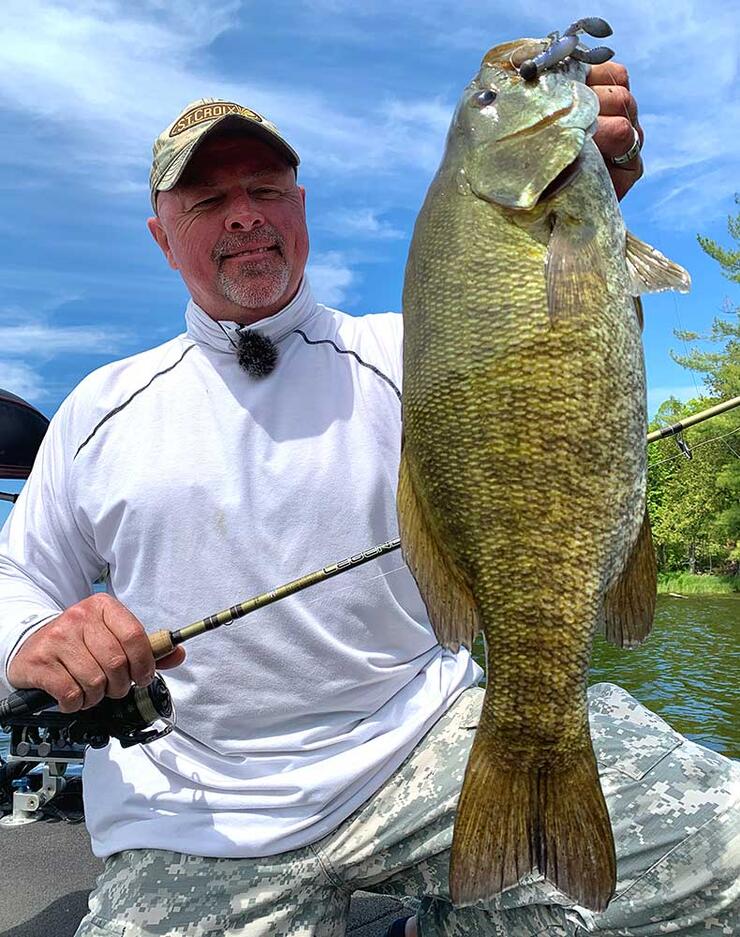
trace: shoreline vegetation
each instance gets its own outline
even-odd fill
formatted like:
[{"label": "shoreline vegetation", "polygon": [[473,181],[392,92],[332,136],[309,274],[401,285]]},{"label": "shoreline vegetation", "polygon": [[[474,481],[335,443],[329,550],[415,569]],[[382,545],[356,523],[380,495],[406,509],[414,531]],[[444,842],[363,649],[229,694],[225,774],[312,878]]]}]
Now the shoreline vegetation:
[{"label": "shoreline vegetation", "polygon": [[740,574],[732,575],[695,574],[686,572],[658,572],[658,594],[691,595],[703,595],[740,593]]},{"label": "shoreline vegetation", "polygon": [[[648,448],[647,501],[659,572],[659,592],[688,595],[740,593],[740,408],[729,406],[710,420],[694,423],[689,418],[719,404],[733,404],[740,395],[740,307],[727,297],[707,334],[675,329],[674,334],[683,345],[684,353],[670,352],[675,362],[693,373],[697,397],[684,403],[672,397],[662,403],[649,427],[651,431],[682,425],[680,433],[654,441]],[[740,284],[740,211],[728,217],[727,229],[734,245],[725,247],[706,236],[697,235],[702,250],[719,264],[722,274],[734,284]],[[740,209],[740,193],[734,199]]]}]

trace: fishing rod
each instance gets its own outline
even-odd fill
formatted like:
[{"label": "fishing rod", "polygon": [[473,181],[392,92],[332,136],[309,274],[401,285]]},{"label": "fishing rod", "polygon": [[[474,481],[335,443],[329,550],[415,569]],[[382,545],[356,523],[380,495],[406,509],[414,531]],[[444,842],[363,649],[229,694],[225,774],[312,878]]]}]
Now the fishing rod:
[{"label": "fishing rod", "polygon": [[[160,678],[148,688],[133,687],[125,700],[105,700],[104,719],[94,718],[93,725],[88,725],[103,704],[79,714],[56,714],[68,720],[77,720],[75,734],[81,742],[93,734],[95,745],[106,744],[105,728],[114,727],[111,733],[125,745],[152,740],[171,730],[174,720],[173,706],[164,682]],[[176,647],[192,638],[231,623],[253,612],[342,573],[401,548],[400,538],[395,538],[319,569],[174,631],[162,629],[147,636],[156,661],[170,654]],[[0,702],[0,724],[9,725],[32,713],[37,713],[56,705],[54,697],[44,691],[36,689],[21,689]],[[740,406],[740,396],[722,403],[648,435],[647,443],[681,433],[683,429]],[[161,732],[149,734],[144,731],[158,718],[165,720],[166,725]]]},{"label": "fishing rod", "polygon": [[740,396],[725,401],[705,410],[683,419],[679,422],[655,431],[648,434],[647,439],[648,444],[666,438],[680,434],[685,429],[740,406]]},{"label": "fishing rod", "polygon": [[250,613],[296,593],[310,586],[325,581],[350,569],[356,568],[372,560],[398,549],[401,544],[400,538],[396,538],[293,580],[268,592],[259,595],[175,631],[161,630],[149,635],[149,640],[155,659],[159,659],[171,653],[177,646],[194,637],[228,624]]},{"label": "fishing rod", "polygon": [[[255,611],[315,584],[322,582],[347,570],[355,568],[371,560],[398,549],[401,545],[400,538],[395,538],[382,544],[311,573],[210,616],[175,631],[161,630],[150,635],[149,640],[155,659],[159,659],[171,653],[177,646],[194,637],[228,624]],[[740,397],[736,397],[685,419],[669,427],[650,433],[647,437],[648,443],[680,433],[684,429],[740,406]]]},{"label": "fishing rod", "polygon": [[[84,761],[86,747],[103,748],[114,737],[123,748],[152,742],[169,734],[174,727],[176,718],[173,700],[161,675],[157,673],[147,688],[132,685],[126,697],[119,699],[105,698],[92,708],[72,713],[47,712],[58,703],[52,695],[37,689],[20,689],[0,701],[0,725],[10,733],[9,748],[11,767],[5,781],[30,770],[36,764],[43,764],[43,783],[41,790],[30,793],[18,791],[13,792],[13,814],[0,822],[10,826],[31,822],[39,816],[42,807],[64,788],[64,771],[67,764]],[[148,636],[155,660],[165,657],[186,640],[228,624],[250,613],[400,548],[400,537],[394,539],[302,576],[290,582],[174,631],[163,629]]]},{"label": "fishing rod", "polygon": [[[401,546],[400,538],[395,538],[382,544],[289,582],[270,591],[254,597],[175,631],[161,630],[149,635],[149,640],[155,659],[160,659],[171,653],[177,646],[194,637],[228,624],[257,610],[313,585],[393,551]],[[740,406],[740,397],[736,397],[686,418],[680,422],[649,434],[647,438],[648,444],[679,433],[684,429]]]},{"label": "fishing rod", "polygon": [[[356,568],[399,548],[401,544],[400,538],[396,538],[309,573],[269,591],[256,596],[174,631],[164,629],[148,635],[150,646],[156,661],[169,654],[179,645],[192,638],[232,622],[258,609],[265,607],[313,585],[327,580],[348,570]],[[7,724],[8,719],[43,710],[57,704],[56,699],[45,691],[36,689],[20,689],[0,701],[0,724]],[[150,715],[164,706],[160,687],[156,699],[146,695],[145,688],[135,688],[140,695],[122,701]],[[98,707],[94,707],[87,712],[92,712]]]},{"label": "fishing rod", "polygon": [[[4,768],[5,780],[0,776],[0,788],[12,785],[12,778],[26,773],[37,764],[43,765],[42,787],[36,792],[13,791],[13,814],[0,822],[9,826],[21,825],[38,818],[43,807],[64,788],[64,771],[67,764],[83,762],[87,748],[103,748],[114,737],[123,748],[149,743],[162,738],[173,730],[176,718],[174,703],[163,678],[158,673],[147,687],[132,686],[124,699],[105,698],[93,707],[73,713],[47,712],[58,703],[51,694],[39,689],[20,689],[0,701],[0,725],[10,733],[9,752],[11,765]],[[250,613],[400,548],[400,537],[394,539],[302,576],[292,581],[174,631],[164,629],[147,636],[155,659],[162,659],[187,640],[232,622]]]}]

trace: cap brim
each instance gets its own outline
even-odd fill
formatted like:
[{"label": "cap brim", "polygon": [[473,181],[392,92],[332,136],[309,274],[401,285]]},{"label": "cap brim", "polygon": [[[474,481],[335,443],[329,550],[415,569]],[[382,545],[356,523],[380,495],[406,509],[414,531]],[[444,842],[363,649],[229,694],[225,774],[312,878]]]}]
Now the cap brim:
[{"label": "cap brim", "polygon": [[249,134],[263,140],[284,157],[296,169],[301,162],[297,152],[279,136],[265,126],[237,114],[229,114],[217,119],[190,144],[183,149],[168,166],[160,179],[152,188],[151,193],[152,203],[156,210],[156,196],[157,192],[170,190],[176,186],[190,160],[204,140],[218,130],[223,130],[229,125],[243,129]]}]

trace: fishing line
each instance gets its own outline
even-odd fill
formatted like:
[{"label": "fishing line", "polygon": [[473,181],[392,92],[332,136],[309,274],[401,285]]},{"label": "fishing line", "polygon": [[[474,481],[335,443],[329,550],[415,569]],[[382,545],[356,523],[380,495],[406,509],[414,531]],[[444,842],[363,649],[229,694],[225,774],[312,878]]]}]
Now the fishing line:
[{"label": "fishing line", "polygon": [[[674,293],[672,297],[674,306],[674,317],[678,324],[679,333],[685,334],[678,307],[677,298]],[[691,375],[697,397],[700,398],[703,396],[701,391],[698,386],[696,378],[696,372],[690,368]],[[685,353],[686,357],[690,357],[690,351],[686,339],[682,338],[684,345]],[[671,425],[667,417],[659,417],[659,421],[663,421],[669,425]],[[657,462],[652,465],[662,464]],[[670,461],[670,459],[662,460],[663,461]],[[698,444],[703,445],[704,443]]]},{"label": "fishing line", "polygon": [[[679,331],[685,334],[678,307],[677,298],[674,293],[672,297],[674,306],[674,315],[677,322]],[[702,394],[697,382],[696,372],[690,368],[692,379],[697,397],[701,398]],[[622,106],[626,117],[631,125],[639,135],[639,131],[633,122],[626,105],[622,101]],[[690,357],[690,351],[686,339],[682,338],[684,345],[686,357]],[[677,456],[670,458],[672,459],[661,460],[661,462],[652,463],[652,465],[662,464],[662,461],[669,461],[675,458],[682,458],[683,452]],[[608,70],[609,77],[616,86],[617,84],[614,73]],[[639,116],[636,110],[635,117],[635,123],[639,123]],[[660,417],[660,420],[670,425],[666,417]],[[628,87],[627,91],[631,91]],[[698,445],[703,445],[703,443]]]},{"label": "fishing line", "polygon": [[[732,454],[738,458],[740,458],[740,453],[734,450],[734,449],[729,443],[725,442],[723,444],[728,450]],[[726,435],[733,435],[733,433],[730,433]],[[738,431],[733,431],[736,432]],[[723,437],[718,437],[721,438]]]},{"label": "fishing line", "polygon": [[[693,452],[701,447],[740,433],[740,426],[738,428],[729,432],[695,444],[691,446],[691,451]],[[648,465],[648,469],[652,468],[658,465],[678,459],[685,458],[683,452],[678,454],[653,462]],[[733,454],[740,458],[740,454],[730,448]]]},{"label": "fishing line", "polygon": [[[674,293],[672,297],[673,300],[675,317],[678,323],[679,331],[685,336],[686,331],[683,327],[678,305],[677,298]],[[697,382],[695,369],[689,368],[697,395],[701,398],[702,394]],[[684,336],[681,340],[683,341],[686,356],[690,358],[690,350],[686,339]],[[706,392],[706,387],[704,389]]]},{"label": "fishing line", "polygon": [[[678,308],[677,297],[673,294],[674,311],[675,317],[678,323],[679,331],[684,332]],[[639,131],[633,122],[626,104],[622,102],[624,113],[630,124],[639,135]],[[696,378],[696,373],[691,369],[692,378],[697,396],[701,398],[701,393],[698,386]],[[608,74],[614,85],[618,85],[614,73],[609,70]],[[683,340],[687,357],[689,356],[689,350],[685,337]],[[635,117],[635,122],[639,124],[639,116],[636,110]],[[644,136],[641,142],[641,148],[644,141]],[[630,91],[628,86],[626,91]],[[640,159],[642,159],[640,150]]]},{"label": "fishing line", "polygon": [[407,564],[403,563],[387,571],[380,572],[375,575],[352,582],[345,586],[340,586],[328,594],[326,592],[319,590],[313,596],[306,599],[306,608],[332,600],[341,593],[351,589],[356,591],[358,582],[364,586],[368,586],[379,580],[384,580],[396,573],[407,568]]},{"label": "fishing line", "polygon": [[[622,105],[626,118],[630,124],[638,134],[639,138],[639,131],[633,122],[626,104],[622,101]],[[615,78],[614,73],[609,70],[608,73],[613,85],[621,87],[625,87],[629,94],[631,89],[627,86],[620,85],[618,81]],[[635,121],[639,124],[638,114],[636,109],[635,117]],[[639,155],[641,161],[641,149]],[[640,143],[640,147],[642,147],[642,140]]]}]

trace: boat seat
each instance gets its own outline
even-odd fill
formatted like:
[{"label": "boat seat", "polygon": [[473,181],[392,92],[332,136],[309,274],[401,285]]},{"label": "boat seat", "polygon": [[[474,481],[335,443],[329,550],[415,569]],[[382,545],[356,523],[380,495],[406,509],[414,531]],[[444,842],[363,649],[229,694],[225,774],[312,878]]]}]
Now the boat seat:
[{"label": "boat seat", "polygon": [[19,479],[26,479],[30,473],[36,455],[49,423],[48,419],[38,410],[21,398],[0,388],[0,478]]}]

